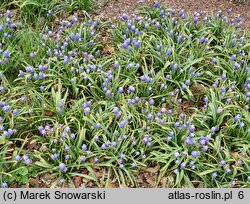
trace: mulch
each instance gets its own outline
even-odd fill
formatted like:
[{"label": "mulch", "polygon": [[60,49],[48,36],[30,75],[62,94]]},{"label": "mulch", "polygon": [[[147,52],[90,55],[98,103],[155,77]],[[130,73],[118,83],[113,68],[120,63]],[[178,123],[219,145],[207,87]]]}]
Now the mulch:
[{"label": "mulch", "polygon": [[[203,11],[209,14],[217,12],[219,10],[225,13],[228,9],[232,9],[232,13],[229,18],[235,18],[242,17],[242,28],[246,29],[250,29],[250,0],[245,0],[241,3],[238,3],[237,0],[160,0],[160,4],[168,8],[175,9],[179,11],[183,8],[187,13],[192,14],[195,12]],[[135,11],[138,7],[148,5],[153,5],[155,1],[153,0],[109,0],[109,2],[104,6],[100,8],[95,10],[95,14],[103,20],[116,20],[124,13],[128,14],[133,17],[135,15]]]}]

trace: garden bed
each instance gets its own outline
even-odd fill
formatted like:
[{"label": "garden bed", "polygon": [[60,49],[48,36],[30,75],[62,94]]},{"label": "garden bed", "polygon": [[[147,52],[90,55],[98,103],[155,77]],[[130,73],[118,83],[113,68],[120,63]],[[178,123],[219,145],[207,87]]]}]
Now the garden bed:
[{"label": "garden bed", "polygon": [[[157,3],[149,6],[138,7],[141,3],[136,4],[136,15],[128,15],[124,12],[132,9],[130,1],[123,2],[125,6],[121,7],[119,2],[112,2],[94,12],[103,14],[104,18],[91,12],[80,11],[84,8],[74,0],[71,4],[53,4],[22,5],[23,11],[16,5],[9,5],[7,0],[6,5],[1,7],[3,14],[0,19],[0,180],[2,187],[157,187],[250,187],[250,115],[249,111],[250,91],[250,44],[248,22],[241,19],[225,7],[211,15],[199,10],[195,13],[163,6]],[[31,9],[41,11],[35,16],[31,15]],[[191,1],[184,2],[187,9]],[[114,13],[106,13],[114,7]],[[208,7],[209,12],[215,7]],[[68,11],[66,16],[61,12]]]}]

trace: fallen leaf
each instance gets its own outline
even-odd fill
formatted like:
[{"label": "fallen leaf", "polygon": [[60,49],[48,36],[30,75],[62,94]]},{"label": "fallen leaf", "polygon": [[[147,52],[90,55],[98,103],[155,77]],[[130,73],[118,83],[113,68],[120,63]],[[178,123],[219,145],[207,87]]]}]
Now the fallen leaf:
[{"label": "fallen leaf", "polygon": [[190,107],[190,102],[189,101],[185,101],[185,103],[184,101],[182,105],[183,109],[186,109]]},{"label": "fallen leaf", "polygon": [[82,177],[78,176],[74,176],[73,178],[74,184],[76,188],[79,188],[83,183]]},{"label": "fallen leaf", "polygon": [[116,188],[116,185],[113,183],[109,183],[107,186],[107,188]]},{"label": "fallen leaf", "polygon": [[138,174],[140,175],[137,175],[137,182],[139,183],[143,183],[143,178],[142,174]]},{"label": "fallen leaf", "polygon": [[[45,111],[44,109],[44,115],[47,116],[55,116],[55,113],[50,110],[46,109]],[[46,106],[46,105],[45,104],[45,106]]]},{"label": "fallen leaf", "polygon": [[240,157],[240,155],[236,152],[232,152],[231,154],[234,159],[236,159]]},{"label": "fallen leaf", "polygon": [[88,174],[88,170],[86,169],[82,169],[81,172],[83,174]]},{"label": "fallen leaf", "polygon": [[87,183],[83,182],[80,187],[81,188],[86,188],[86,184]]},{"label": "fallen leaf", "polygon": [[147,172],[149,172],[154,174],[158,172],[160,170],[160,166],[158,165],[154,167],[150,167],[144,170]]},{"label": "fallen leaf", "polygon": [[156,177],[148,174],[146,174],[144,175],[146,180],[150,185],[150,187],[154,187],[155,185],[155,178],[153,177]]},{"label": "fallen leaf", "polygon": [[47,146],[43,144],[39,149],[39,151],[43,152],[47,152],[48,148],[46,147]]},{"label": "fallen leaf", "polygon": [[112,45],[106,45],[104,48],[104,52],[111,54],[112,53],[116,50],[115,49]]},{"label": "fallen leaf", "polygon": [[161,182],[161,186],[162,188],[166,188],[167,178],[165,177],[163,177],[160,182]]},{"label": "fallen leaf", "polygon": [[100,167],[96,166],[94,166],[93,169],[95,173],[95,176],[98,178],[102,178],[104,173],[103,174],[104,169]]},{"label": "fallen leaf", "polygon": [[39,177],[35,177],[37,178],[30,178],[29,181],[29,186],[35,188],[39,188]]},{"label": "fallen leaf", "polygon": [[9,188],[18,188],[19,187],[18,183],[16,183],[14,184],[9,186]]}]

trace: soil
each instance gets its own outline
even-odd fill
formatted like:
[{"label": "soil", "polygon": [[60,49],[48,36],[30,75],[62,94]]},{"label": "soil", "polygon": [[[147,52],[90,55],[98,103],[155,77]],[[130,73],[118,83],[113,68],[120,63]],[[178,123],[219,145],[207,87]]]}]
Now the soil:
[{"label": "soil", "polygon": [[[249,29],[250,27],[250,0],[245,0],[240,3],[237,2],[237,0],[178,0],[161,0],[159,4],[168,8],[175,9],[179,11],[183,8],[187,13],[192,14],[196,11],[197,12],[203,11],[207,13],[215,12],[219,10],[225,12],[229,9],[232,9],[232,13],[229,17],[234,18],[242,17],[242,28]],[[133,17],[135,13],[136,8],[147,5],[153,5],[154,0],[109,0],[107,4],[106,4],[100,8],[95,10],[96,15],[104,20],[115,20],[119,19],[120,15],[124,13],[128,14]],[[97,0],[98,3],[101,0]]]}]

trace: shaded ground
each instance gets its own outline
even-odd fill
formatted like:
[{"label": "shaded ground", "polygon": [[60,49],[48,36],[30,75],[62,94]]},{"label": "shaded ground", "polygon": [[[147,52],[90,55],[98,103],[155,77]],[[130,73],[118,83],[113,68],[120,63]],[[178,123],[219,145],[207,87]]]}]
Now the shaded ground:
[{"label": "shaded ground", "polygon": [[[238,3],[232,0],[160,0],[161,4],[169,8],[175,9],[178,11],[183,9],[187,12],[192,14],[195,12],[204,11],[207,13],[215,12],[219,10],[225,11],[228,9],[232,9],[232,13],[231,17],[235,18],[240,17],[242,18],[242,27],[249,29],[250,27],[250,0],[246,0],[242,3]],[[96,10],[96,14],[105,20],[119,19],[119,16],[124,13],[131,14],[129,15],[134,15],[134,11],[139,7],[145,5],[151,5],[156,1],[152,0],[110,0],[105,6],[101,8]]]}]

